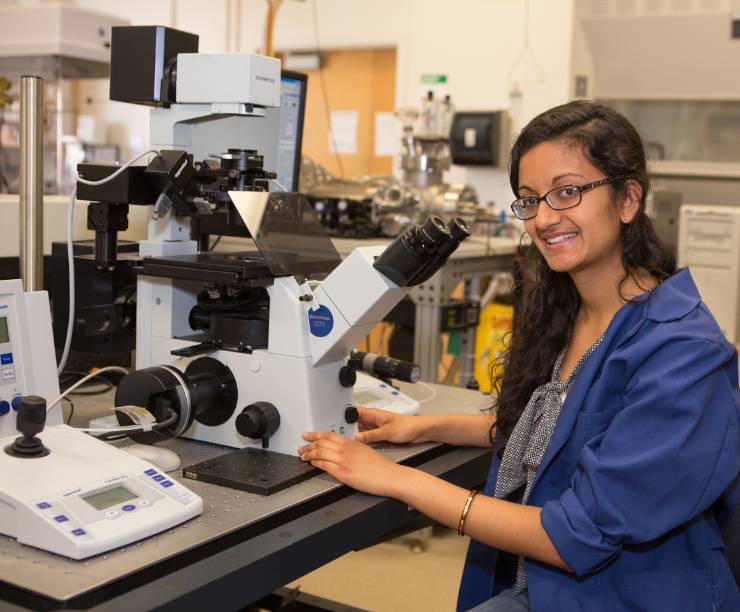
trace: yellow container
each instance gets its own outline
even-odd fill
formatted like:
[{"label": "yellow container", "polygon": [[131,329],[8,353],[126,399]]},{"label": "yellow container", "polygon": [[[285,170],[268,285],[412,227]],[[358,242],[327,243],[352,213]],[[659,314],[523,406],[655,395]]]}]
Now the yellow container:
[{"label": "yellow container", "polygon": [[[512,306],[493,302],[485,307],[481,313],[476,333],[476,349],[475,376],[481,391],[491,392],[491,364],[498,360],[500,356],[506,348],[504,342],[506,335],[511,331],[514,311]],[[495,374],[500,371],[500,366],[496,366]]]}]

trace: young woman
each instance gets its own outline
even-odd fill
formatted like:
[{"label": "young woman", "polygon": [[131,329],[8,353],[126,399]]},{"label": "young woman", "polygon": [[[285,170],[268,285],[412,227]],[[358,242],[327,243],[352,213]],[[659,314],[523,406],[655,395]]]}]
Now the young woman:
[{"label": "young woman", "polygon": [[[513,147],[510,173],[511,187],[518,197],[511,207],[533,242],[524,263],[522,287],[503,376],[499,378],[493,415],[410,417],[361,408],[362,431],[354,442],[330,433],[306,432],[301,457],[358,490],[398,499],[472,538],[458,602],[460,609],[513,610],[740,610],[740,595],[724,554],[721,530],[733,510],[740,491],[740,400],[737,351],[724,337],[701,299],[687,269],[676,271],[673,257],[660,245],[644,209],[649,186],[643,147],[636,130],[624,117],[603,105],[580,100],[552,109],[530,121]],[[494,447],[494,458],[484,491],[479,496],[417,470],[390,462],[366,444],[383,440],[399,443],[430,441]]]}]

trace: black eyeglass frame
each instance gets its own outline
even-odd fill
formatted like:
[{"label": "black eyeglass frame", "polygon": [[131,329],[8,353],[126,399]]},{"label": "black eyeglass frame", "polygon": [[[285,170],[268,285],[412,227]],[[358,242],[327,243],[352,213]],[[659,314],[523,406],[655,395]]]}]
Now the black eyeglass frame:
[{"label": "black eyeglass frame", "polygon": [[[536,216],[539,209],[539,202],[544,201],[553,210],[566,210],[577,206],[582,202],[582,193],[594,188],[620,180],[621,177],[608,177],[580,185],[568,184],[556,187],[550,190],[541,196],[531,195],[521,198],[517,198],[511,205],[511,210],[516,218],[522,220],[529,220]],[[552,193],[570,187],[577,188],[579,196],[577,202],[568,206],[557,208],[548,200],[548,196]],[[515,207],[516,203],[528,198],[533,198],[537,200],[538,205],[533,214],[527,217],[520,217],[517,213]]]}]

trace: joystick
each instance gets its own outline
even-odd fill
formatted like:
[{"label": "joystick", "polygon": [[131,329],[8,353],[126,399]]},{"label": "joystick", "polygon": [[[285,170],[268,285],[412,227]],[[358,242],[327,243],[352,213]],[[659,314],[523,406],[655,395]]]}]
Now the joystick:
[{"label": "joystick", "polygon": [[22,397],[17,415],[16,428],[23,434],[16,438],[13,443],[5,447],[5,452],[9,455],[19,458],[37,458],[46,456],[51,452],[45,447],[40,438],[35,436],[43,431],[46,420],[46,400],[38,396],[30,395]]}]

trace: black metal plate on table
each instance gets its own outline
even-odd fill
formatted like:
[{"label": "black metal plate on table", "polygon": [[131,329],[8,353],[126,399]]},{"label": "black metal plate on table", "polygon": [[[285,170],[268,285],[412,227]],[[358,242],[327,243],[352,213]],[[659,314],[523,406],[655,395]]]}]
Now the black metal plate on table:
[{"label": "black metal plate on table", "polygon": [[232,451],[221,456],[183,468],[184,477],[204,482],[228,487],[262,495],[270,495],[314,476],[321,471],[296,457],[267,450],[247,448]]}]

